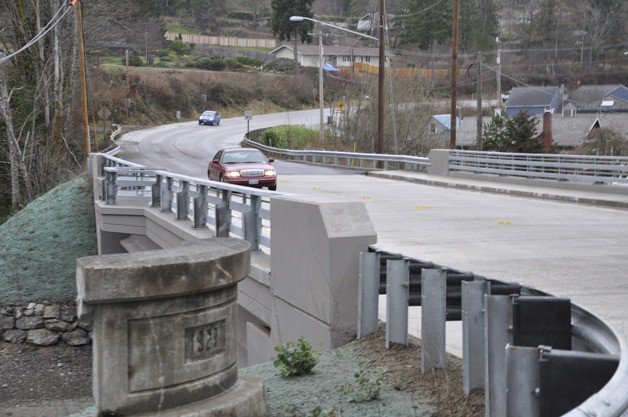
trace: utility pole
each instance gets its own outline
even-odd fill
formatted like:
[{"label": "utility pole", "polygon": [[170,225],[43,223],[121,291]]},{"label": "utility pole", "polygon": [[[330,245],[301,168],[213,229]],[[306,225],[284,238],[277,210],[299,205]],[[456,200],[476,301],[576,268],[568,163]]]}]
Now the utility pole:
[{"label": "utility pole", "polygon": [[322,33],[323,32],[319,31],[319,93],[320,120],[319,127],[319,146],[322,146],[324,138],[324,100],[323,69],[324,65],[323,56],[323,48]]},{"label": "utility pole", "polygon": [[499,41],[499,36],[496,36],[497,50],[496,62],[497,66],[496,75],[496,87],[497,103],[496,108],[500,110],[500,114],[502,109],[501,86],[501,49]]},{"label": "utility pole", "polygon": [[458,22],[459,0],[454,0],[453,21],[452,53],[451,70],[451,102],[450,133],[450,148],[453,149],[456,147],[456,121],[457,99],[456,93],[457,87],[457,59],[458,37]]},{"label": "utility pole", "polygon": [[87,102],[86,73],[84,41],[83,33],[82,14],[81,10],[82,8],[82,0],[80,0],[76,3],[77,9],[78,41],[79,41],[79,59],[81,74],[81,85],[82,107],[83,124],[85,137],[84,148],[85,157],[87,158],[91,150],[88,115]]},{"label": "utility pole", "polygon": [[[379,32],[379,61],[378,84],[378,130],[377,153],[384,154],[385,148],[384,124],[385,118],[384,106],[385,94],[384,88],[385,84],[385,34],[385,0],[380,0]],[[383,166],[383,160],[378,163]]]},{"label": "utility pole", "polygon": [[477,125],[476,148],[477,151],[482,151],[483,146],[482,137],[482,60],[481,55],[482,54],[478,53],[477,58]]}]

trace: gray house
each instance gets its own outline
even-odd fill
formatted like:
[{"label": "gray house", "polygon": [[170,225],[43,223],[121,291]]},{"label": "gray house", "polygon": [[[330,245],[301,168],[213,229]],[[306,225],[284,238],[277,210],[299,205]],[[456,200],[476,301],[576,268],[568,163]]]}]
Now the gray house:
[{"label": "gray house", "polygon": [[[585,141],[590,133],[599,128],[609,128],[619,132],[628,142],[628,115],[620,113],[606,113],[600,114],[571,112],[565,111],[559,114],[552,114],[551,119],[551,142],[560,152],[568,152],[578,149]],[[466,117],[460,121],[456,142],[460,148],[476,150],[477,141],[477,121],[475,117]],[[543,133],[543,114],[535,116],[537,120],[537,133]],[[491,121],[491,117],[484,117],[482,121],[483,127]]]},{"label": "gray house", "polygon": [[508,100],[504,104],[506,113],[509,117],[513,117],[522,111],[526,111],[531,115],[542,115],[545,111],[549,111],[553,113],[560,113],[562,110],[562,93],[560,87],[516,87],[511,90]]},{"label": "gray house", "polygon": [[569,95],[566,100],[566,103],[574,107],[577,112],[628,112],[628,87],[621,85],[593,85],[589,86],[581,86]]}]

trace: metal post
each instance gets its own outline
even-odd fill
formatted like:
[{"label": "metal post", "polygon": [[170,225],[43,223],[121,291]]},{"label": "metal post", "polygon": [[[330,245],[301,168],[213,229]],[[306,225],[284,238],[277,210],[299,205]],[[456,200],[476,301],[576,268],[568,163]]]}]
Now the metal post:
[{"label": "metal post", "polygon": [[261,232],[261,220],[259,216],[261,205],[261,197],[259,196],[251,195],[250,210],[244,214],[244,234],[245,240],[249,242],[251,246],[251,252],[259,252],[259,244]]},{"label": "metal post", "polygon": [[161,183],[161,197],[160,212],[168,212],[172,211],[172,204],[173,194],[172,189],[173,179],[170,177],[166,177],[166,184]]},{"label": "metal post", "polygon": [[463,392],[468,395],[474,388],[484,388],[485,368],[484,356],[485,349],[484,328],[485,320],[484,316],[485,310],[484,304],[486,295],[489,294],[490,283],[485,280],[468,281],[461,282],[462,306],[463,350]]},{"label": "metal post", "polygon": [[231,194],[232,192],[228,190],[222,190],[222,202],[215,205],[215,228],[217,237],[230,237],[231,214],[230,205]]},{"label": "metal post", "polygon": [[193,228],[205,228],[206,226],[208,209],[207,202],[207,186],[201,184],[198,188],[198,197],[194,198]]},{"label": "metal post", "polygon": [[187,220],[189,213],[188,203],[189,191],[189,187],[190,185],[188,181],[183,181],[181,185],[182,190],[177,194],[177,220]]},{"label": "metal post", "polygon": [[506,386],[507,382],[506,365],[506,346],[512,343],[512,303],[511,296],[493,295],[487,295],[485,299],[485,335],[486,345],[485,362],[486,366],[485,389],[485,417],[501,417],[506,416],[506,405],[507,397]]},{"label": "metal post", "polygon": [[421,372],[424,374],[430,372],[436,368],[444,368],[446,355],[446,306],[447,274],[446,270],[442,269],[422,269],[421,278],[421,338],[422,342],[421,357]]},{"label": "metal post", "polygon": [[508,346],[505,353],[507,373],[507,383],[506,387],[507,395],[507,417],[540,417],[540,368],[539,364],[541,357],[542,347],[530,347]]},{"label": "metal post", "polygon": [[409,272],[407,260],[387,260],[386,285],[386,348],[390,348],[390,343],[399,343],[404,345],[408,345],[408,320],[409,286]]},{"label": "metal post", "polygon": [[151,207],[157,207],[161,205],[161,189],[162,175],[156,174],[156,176],[155,183],[151,185]]},{"label": "metal post", "polygon": [[380,267],[379,254],[375,252],[360,252],[359,269],[358,294],[358,319],[357,338],[359,339],[377,331],[378,323],[379,280],[379,271]]}]

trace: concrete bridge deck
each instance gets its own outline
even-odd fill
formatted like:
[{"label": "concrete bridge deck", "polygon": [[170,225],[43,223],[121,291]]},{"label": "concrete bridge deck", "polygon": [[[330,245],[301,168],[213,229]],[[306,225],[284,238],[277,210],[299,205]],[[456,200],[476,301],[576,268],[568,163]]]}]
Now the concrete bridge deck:
[{"label": "concrete bridge deck", "polygon": [[[559,183],[547,184],[532,180],[515,183],[507,182],[498,178],[439,177],[401,171],[385,171],[362,176],[286,176],[281,179],[279,190],[313,201],[363,201],[378,236],[377,248],[496,279],[520,283],[570,300],[595,314],[611,326],[624,341],[628,341],[628,252],[628,187],[595,186],[568,188]],[[418,334],[419,317],[415,311],[411,316],[410,333]],[[448,327],[448,349],[454,353],[460,349],[456,336],[450,337]],[[451,323],[454,332],[459,323]]]}]

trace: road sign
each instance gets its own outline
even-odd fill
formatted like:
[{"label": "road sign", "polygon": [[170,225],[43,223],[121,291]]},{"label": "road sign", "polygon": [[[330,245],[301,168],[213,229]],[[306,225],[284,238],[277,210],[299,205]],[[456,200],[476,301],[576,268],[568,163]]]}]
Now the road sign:
[{"label": "road sign", "polygon": [[246,110],[244,116],[245,119],[248,120],[252,119],[253,116],[252,111],[248,110]]},{"label": "road sign", "polygon": [[338,104],[338,111],[342,112],[344,109],[344,102],[340,101]]}]

